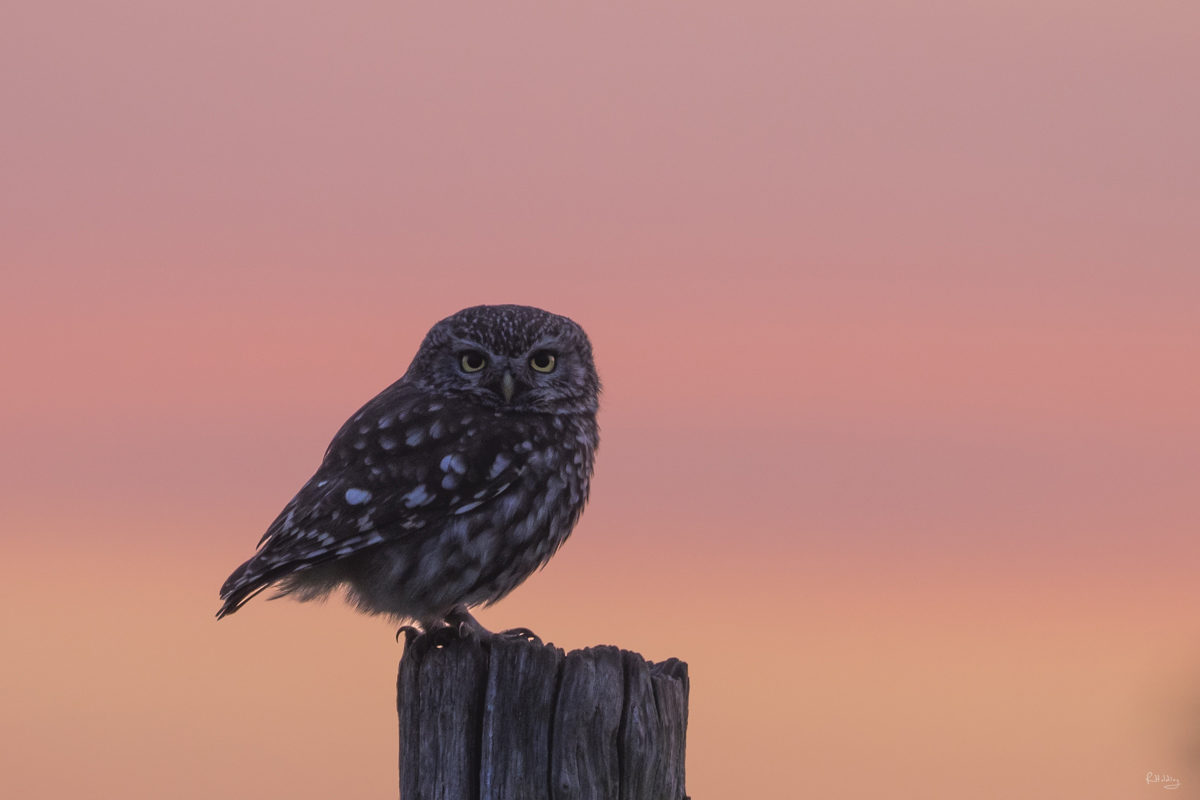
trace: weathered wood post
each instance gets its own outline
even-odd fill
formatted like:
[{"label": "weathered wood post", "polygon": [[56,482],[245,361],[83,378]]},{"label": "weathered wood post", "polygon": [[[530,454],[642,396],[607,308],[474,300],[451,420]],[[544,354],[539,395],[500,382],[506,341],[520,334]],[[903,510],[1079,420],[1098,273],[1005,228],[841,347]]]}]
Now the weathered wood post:
[{"label": "weathered wood post", "polygon": [[565,653],[554,645],[500,637],[488,643],[436,634],[408,635],[398,677],[401,800],[685,800],[685,754],[689,685],[686,663],[674,659],[652,664],[638,654],[604,645]]}]

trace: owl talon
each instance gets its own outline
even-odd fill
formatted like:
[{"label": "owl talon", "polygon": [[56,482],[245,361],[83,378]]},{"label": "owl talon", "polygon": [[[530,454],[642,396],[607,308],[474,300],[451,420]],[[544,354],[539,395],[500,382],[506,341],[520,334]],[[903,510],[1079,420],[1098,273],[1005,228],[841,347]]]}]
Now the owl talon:
[{"label": "owl talon", "polygon": [[404,634],[406,647],[410,643],[423,632],[411,625],[406,625],[399,628],[396,634],[396,641],[399,642],[401,634]]},{"label": "owl talon", "polygon": [[429,634],[433,637],[432,641],[433,647],[444,647],[449,645],[462,638],[458,627],[449,625],[436,628]]},{"label": "owl talon", "polygon": [[454,629],[460,638],[467,638],[473,634],[484,640],[488,639],[492,634],[473,617],[465,606],[458,606],[445,616],[445,621],[448,626]]},{"label": "owl talon", "polygon": [[449,626],[455,630],[460,638],[467,638],[473,635],[485,642],[500,637],[508,639],[517,639],[542,645],[542,640],[535,634],[527,628],[515,628],[496,633],[489,631],[471,615],[465,606],[458,606],[449,613],[445,619]]},{"label": "owl talon", "polygon": [[527,628],[521,627],[502,631],[493,635],[513,639],[518,639],[537,644],[539,646],[543,645],[543,641],[537,635]]}]

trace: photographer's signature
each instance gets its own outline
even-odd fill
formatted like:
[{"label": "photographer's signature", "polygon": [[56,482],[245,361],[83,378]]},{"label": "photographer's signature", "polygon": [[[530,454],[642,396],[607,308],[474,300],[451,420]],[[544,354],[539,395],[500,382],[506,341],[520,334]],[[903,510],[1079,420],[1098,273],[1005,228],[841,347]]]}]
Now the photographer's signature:
[{"label": "photographer's signature", "polygon": [[1161,783],[1165,789],[1176,789],[1181,785],[1179,780],[1167,774],[1157,774],[1149,771],[1146,775],[1146,781],[1147,785],[1154,783]]}]

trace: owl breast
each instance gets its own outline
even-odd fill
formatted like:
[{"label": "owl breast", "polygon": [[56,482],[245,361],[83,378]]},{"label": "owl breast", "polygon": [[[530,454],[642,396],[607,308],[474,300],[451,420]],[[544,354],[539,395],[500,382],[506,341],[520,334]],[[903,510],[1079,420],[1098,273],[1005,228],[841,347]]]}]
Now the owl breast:
[{"label": "owl breast", "polygon": [[494,603],[518,586],[554,554],[571,532],[586,503],[598,434],[594,415],[531,415],[514,426],[522,435],[512,446],[515,455],[524,455],[524,464],[517,478],[500,494],[465,512],[455,513],[421,531],[410,531],[338,563],[339,581],[348,586],[350,599],[364,612],[421,620],[438,619],[459,603],[469,606]]}]

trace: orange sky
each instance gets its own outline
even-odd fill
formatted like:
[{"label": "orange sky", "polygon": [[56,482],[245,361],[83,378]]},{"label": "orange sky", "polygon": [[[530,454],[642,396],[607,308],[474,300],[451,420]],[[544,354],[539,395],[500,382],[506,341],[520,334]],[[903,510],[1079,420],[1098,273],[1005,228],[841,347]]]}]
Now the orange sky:
[{"label": "orange sky", "polygon": [[602,5],[215,2],[186,7],[120,0],[107,4],[8,2],[0,12],[0,489],[0,796],[27,798],[391,797],[395,796],[394,631],[342,607],[258,602],[218,625],[216,590],[311,471],[343,419],[402,372],[431,323],[475,302],[526,302],[574,317],[592,336],[605,389],[594,498],[573,538],[544,571],[481,618],[491,626],[525,625],[566,648],[605,643],[690,662],[693,681],[688,790],[699,798],[1121,798],[1164,791],[1144,782],[1147,771],[1179,776],[1183,798],[1200,787],[1200,490],[1200,94],[1200,7],[1188,2],[607,3]]}]

